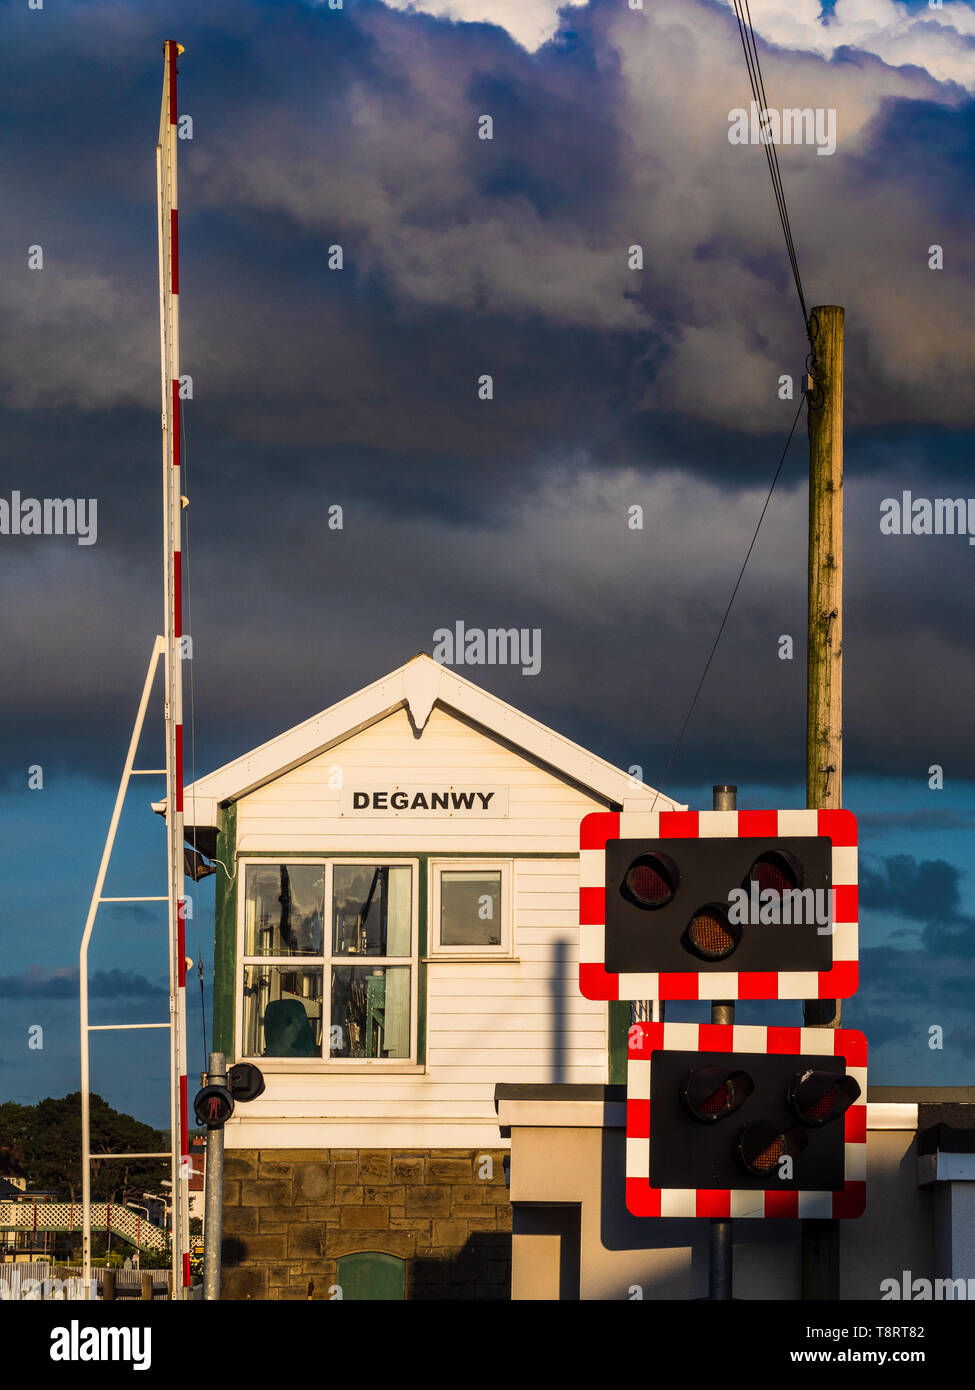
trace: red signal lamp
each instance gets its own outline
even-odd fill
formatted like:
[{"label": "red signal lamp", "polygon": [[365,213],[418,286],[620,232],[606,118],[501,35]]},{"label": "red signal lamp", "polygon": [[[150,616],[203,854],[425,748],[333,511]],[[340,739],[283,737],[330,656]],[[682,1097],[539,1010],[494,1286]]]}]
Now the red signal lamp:
[{"label": "red signal lamp", "polygon": [[802,1124],[811,1127],[820,1127],[839,1119],[859,1097],[861,1093],[860,1087],[854,1077],[810,1069],[803,1073],[796,1074],[789,1087],[789,1104]]},{"label": "red signal lamp", "polygon": [[680,877],[676,864],[669,856],[661,853],[653,853],[640,856],[631,865],[624,878],[624,894],[639,907],[650,909],[659,908],[670,902],[676,892]]},{"label": "red signal lamp", "polygon": [[708,1066],[688,1071],[680,1088],[680,1100],[692,1118],[702,1123],[713,1123],[725,1118],[739,1109],[753,1092],[755,1083],[745,1071],[730,1071],[724,1068]]},{"label": "red signal lamp", "polygon": [[802,864],[795,856],[785,850],[771,850],[761,855],[752,865],[745,885],[746,889],[751,882],[757,883],[760,892],[767,890],[778,892],[789,891],[801,887],[805,876]]}]

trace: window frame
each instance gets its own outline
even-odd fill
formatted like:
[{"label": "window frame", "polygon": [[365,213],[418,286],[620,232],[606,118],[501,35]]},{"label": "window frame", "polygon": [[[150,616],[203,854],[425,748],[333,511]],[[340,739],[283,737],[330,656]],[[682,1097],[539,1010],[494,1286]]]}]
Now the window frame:
[{"label": "window frame", "polygon": [[[426,1066],[420,1061],[419,1018],[419,961],[421,864],[416,856],[369,854],[302,855],[276,854],[241,855],[237,862],[238,883],[235,988],[235,1057],[258,1064],[263,1071],[298,1071],[361,1072],[365,1070],[423,1072]],[[351,965],[407,965],[411,969],[410,994],[410,1054],[404,1058],[333,1058],[327,1055],[332,1003],[332,966]],[[321,1056],[297,1058],[255,1056],[244,1051],[244,968],[264,966],[284,966],[293,969],[321,969],[323,982],[322,1015],[323,1034]],[[356,866],[410,867],[411,875],[410,955],[392,957],[337,955],[333,952],[332,891],[335,866]],[[260,956],[244,955],[248,868],[282,864],[323,868],[324,877],[323,955]]]},{"label": "window frame", "polygon": [[[514,960],[513,918],[514,859],[452,856],[448,857],[431,857],[428,863],[429,880],[428,897],[430,905],[428,945],[428,959],[439,961],[455,960],[460,961]],[[443,872],[472,872],[477,870],[488,872],[501,872],[501,939],[499,944],[492,946],[446,945],[441,942],[441,885]]]}]

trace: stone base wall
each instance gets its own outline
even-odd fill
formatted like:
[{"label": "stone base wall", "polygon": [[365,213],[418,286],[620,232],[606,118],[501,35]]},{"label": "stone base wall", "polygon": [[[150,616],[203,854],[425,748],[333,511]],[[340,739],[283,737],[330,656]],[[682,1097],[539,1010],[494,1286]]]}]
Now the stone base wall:
[{"label": "stone base wall", "polygon": [[374,1250],[406,1259],[406,1299],[506,1299],[510,1297],[511,1212],[504,1170],[503,1150],[272,1150],[230,1150],[225,1159],[223,1230],[222,1297],[228,1300],[265,1299],[305,1300],[335,1297],[337,1259],[347,1254]]}]

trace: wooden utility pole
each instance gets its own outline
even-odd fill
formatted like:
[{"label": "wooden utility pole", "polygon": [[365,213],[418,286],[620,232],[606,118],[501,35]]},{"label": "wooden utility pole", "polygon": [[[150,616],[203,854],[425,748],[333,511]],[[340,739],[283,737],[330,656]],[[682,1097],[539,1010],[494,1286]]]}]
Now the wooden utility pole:
[{"label": "wooden utility pole", "polygon": [[814,359],[809,404],[809,508],[807,684],[807,808],[839,808],[842,801],[842,581],[843,559],[843,374],[844,310],[834,305],[812,309],[811,328]]},{"label": "wooden utility pole", "polygon": [[[838,808],[842,805],[843,390],[844,310],[836,305],[813,308],[810,319],[813,360],[808,415],[809,441],[809,543],[807,665],[807,808]],[[839,1298],[839,1223],[834,1220],[806,1220],[802,1224],[802,1298],[833,1301]],[[815,999],[804,1002],[805,1026],[839,1027],[841,1019],[841,1001]]]}]

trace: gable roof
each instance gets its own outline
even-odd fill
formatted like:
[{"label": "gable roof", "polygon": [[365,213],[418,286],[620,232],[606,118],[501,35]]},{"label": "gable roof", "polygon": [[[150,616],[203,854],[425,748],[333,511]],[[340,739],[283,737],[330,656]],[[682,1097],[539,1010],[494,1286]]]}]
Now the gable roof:
[{"label": "gable roof", "polygon": [[[460,715],[612,805],[631,803],[646,808],[648,798],[662,809],[683,809],[683,805],[642,783],[441,664],[422,652],[388,675],[184,788],[185,828],[218,828],[220,805],[235,801],[400,709],[406,709],[415,727],[422,731],[435,704]],[[165,801],[153,803],[153,809],[165,815]]]}]

